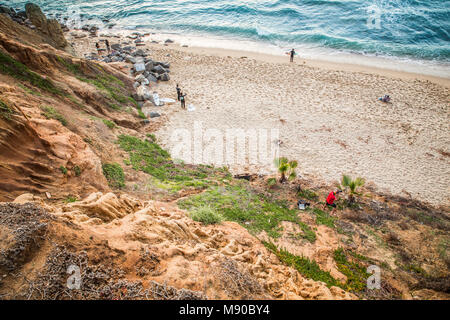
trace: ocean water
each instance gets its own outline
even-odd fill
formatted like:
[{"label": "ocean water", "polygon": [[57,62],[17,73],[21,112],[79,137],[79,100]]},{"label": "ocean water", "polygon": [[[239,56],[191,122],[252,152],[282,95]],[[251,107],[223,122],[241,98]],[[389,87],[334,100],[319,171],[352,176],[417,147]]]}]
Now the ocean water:
[{"label": "ocean water", "polygon": [[[180,0],[176,1],[160,0],[91,0],[87,1],[51,0],[33,1],[40,5],[44,12],[60,19],[66,17],[66,22],[71,26],[80,26],[80,24],[95,24],[110,31],[121,30],[147,30],[200,40],[203,39],[205,45],[213,43],[217,46],[229,44],[234,40],[235,49],[251,49],[281,53],[294,46],[304,57],[311,58],[318,54],[322,56],[352,56],[377,57],[424,66],[434,67],[445,75],[450,69],[450,0],[259,0],[251,1],[229,0]],[[27,1],[18,0],[0,1],[5,4],[22,9]],[[108,29],[108,24],[115,24],[112,28]]]}]

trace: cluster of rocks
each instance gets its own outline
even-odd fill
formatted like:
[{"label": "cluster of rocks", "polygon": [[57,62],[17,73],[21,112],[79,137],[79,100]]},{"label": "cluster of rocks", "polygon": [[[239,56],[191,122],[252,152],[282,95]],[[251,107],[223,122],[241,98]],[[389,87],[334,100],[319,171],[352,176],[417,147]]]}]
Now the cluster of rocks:
[{"label": "cluster of rocks", "polygon": [[12,20],[22,25],[25,25],[31,28],[31,29],[35,29],[36,28],[28,18],[26,14],[25,10],[16,9],[0,5],[0,13],[8,15]]},{"label": "cluster of rocks", "polygon": [[[0,6],[0,13],[8,15],[12,20],[31,29],[39,31],[42,34],[53,40],[57,47],[63,48],[68,45],[63,33],[63,28],[60,24],[56,19],[47,19],[41,10],[39,6],[32,3],[27,3],[25,6],[25,10],[17,10],[4,6]],[[67,30],[66,26],[63,27]]]}]

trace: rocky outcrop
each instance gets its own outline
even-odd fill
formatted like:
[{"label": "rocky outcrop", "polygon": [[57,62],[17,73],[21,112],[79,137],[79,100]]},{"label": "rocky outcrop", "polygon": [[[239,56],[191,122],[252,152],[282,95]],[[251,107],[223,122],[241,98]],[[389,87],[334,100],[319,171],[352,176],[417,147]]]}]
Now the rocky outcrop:
[{"label": "rocky outcrop", "polygon": [[68,44],[65,38],[61,27],[58,21],[54,19],[47,19],[41,10],[40,7],[35,4],[31,3],[27,3],[25,7],[27,17],[32,23],[36,27],[37,31],[39,31],[53,40],[58,48],[65,48]]}]

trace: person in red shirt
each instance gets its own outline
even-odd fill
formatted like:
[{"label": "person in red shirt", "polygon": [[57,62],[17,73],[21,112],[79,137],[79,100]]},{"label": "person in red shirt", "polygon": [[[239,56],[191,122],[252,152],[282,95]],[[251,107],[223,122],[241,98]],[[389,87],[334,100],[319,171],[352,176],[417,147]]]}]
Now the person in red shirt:
[{"label": "person in red shirt", "polygon": [[337,199],[336,197],[340,192],[339,190],[337,191],[331,191],[328,196],[326,200],[326,206],[329,206],[333,208],[336,208],[336,204],[333,202]]}]

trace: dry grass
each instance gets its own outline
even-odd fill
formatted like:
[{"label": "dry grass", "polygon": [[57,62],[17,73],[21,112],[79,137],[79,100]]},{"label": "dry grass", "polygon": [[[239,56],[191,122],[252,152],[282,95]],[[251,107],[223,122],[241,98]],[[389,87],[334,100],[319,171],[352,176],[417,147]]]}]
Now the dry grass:
[{"label": "dry grass", "polygon": [[241,270],[236,261],[229,259],[222,259],[218,264],[218,268],[216,268],[215,275],[219,280],[222,288],[228,295],[234,299],[260,299],[263,294],[263,288],[256,279],[255,279],[247,272]]}]

